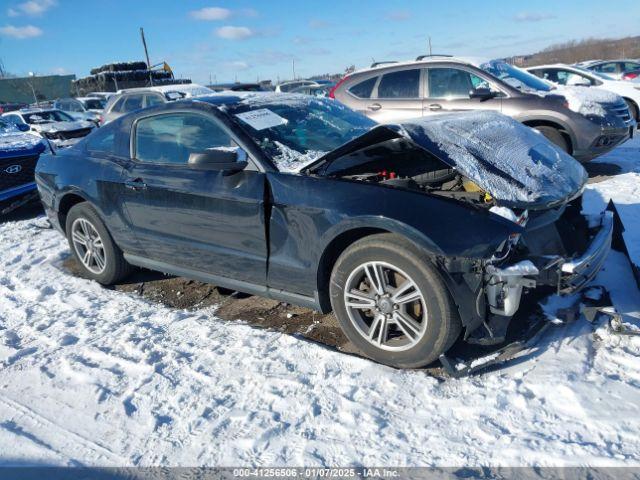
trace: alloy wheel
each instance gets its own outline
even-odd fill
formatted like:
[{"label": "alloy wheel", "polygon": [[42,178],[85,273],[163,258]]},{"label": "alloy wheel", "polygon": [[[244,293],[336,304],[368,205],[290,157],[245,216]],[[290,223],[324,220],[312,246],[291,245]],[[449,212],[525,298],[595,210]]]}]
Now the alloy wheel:
[{"label": "alloy wheel", "polygon": [[101,237],[97,230],[89,221],[84,218],[78,218],[72,223],[71,234],[72,241],[78,257],[84,266],[91,272],[97,275],[101,274],[106,268],[106,258],[104,245]]},{"label": "alloy wheel", "polygon": [[366,262],[354,269],[347,279],[344,291],[344,302],[350,320],[356,329],[369,343],[378,348],[390,351],[405,351],[415,346],[425,335],[427,324],[427,310],[423,295],[416,283],[410,276],[397,267],[385,262]]}]

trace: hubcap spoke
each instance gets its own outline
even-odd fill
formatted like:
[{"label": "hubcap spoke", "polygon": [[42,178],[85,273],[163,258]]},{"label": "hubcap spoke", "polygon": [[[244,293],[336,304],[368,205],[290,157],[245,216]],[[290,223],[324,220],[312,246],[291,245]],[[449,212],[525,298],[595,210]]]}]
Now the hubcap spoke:
[{"label": "hubcap spoke", "polygon": [[372,322],[368,333],[368,337],[371,342],[378,345],[382,345],[386,341],[388,329],[388,323],[386,317],[383,315],[377,315]]},{"label": "hubcap spoke", "polygon": [[102,252],[98,250],[97,249],[94,253],[94,258],[96,265],[100,270],[104,269],[105,265],[104,259],[102,255]]},{"label": "hubcap spoke", "polygon": [[363,293],[356,290],[352,290],[345,294],[346,301],[345,304],[347,308],[367,309],[371,309],[375,308],[376,304],[375,299],[370,297]]},{"label": "hubcap spoke", "polygon": [[90,266],[91,254],[92,253],[88,250],[86,250],[82,259],[83,264],[86,266]]},{"label": "hubcap spoke", "polygon": [[377,341],[378,344],[381,345],[385,343],[387,339],[388,326],[388,322],[386,317],[385,316],[381,316],[379,331]]},{"label": "hubcap spoke", "polygon": [[365,266],[365,273],[369,282],[371,286],[375,291],[379,295],[383,295],[385,291],[384,275],[382,270],[382,266],[376,263],[372,263]]},{"label": "hubcap spoke", "polygon": [[421,325],[416,322],[415,320],[400,312],[394,312],[393,319],[402,332],[408,337],[412,339],[416,338],[420,335],[421,331]]},{"label": "hubcap spoke", "polygon": [[395,292],[392,297],[393,302],[397,304],[404,304],[413,302],[421,299],[422,297],[419,291],[414,283],[410,280],[406,280]]},{"label": "hubcap spoke", "polygon": [[79,232],[75,231],[72,234],[72,238],[75,243],[82,245],[86,247],[87,246],[87,242],[86,237]]}]

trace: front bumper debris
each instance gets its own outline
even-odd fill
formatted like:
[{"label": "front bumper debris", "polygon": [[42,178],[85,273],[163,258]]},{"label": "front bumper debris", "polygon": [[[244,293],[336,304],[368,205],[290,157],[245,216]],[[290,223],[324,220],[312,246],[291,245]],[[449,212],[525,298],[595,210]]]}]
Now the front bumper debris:
[{"label": "front bumper debris", "polygon": [[586,217],[592,229],[597,229],[589,245],[581,255],[569,259],[558,256],[549,256],[542,259],[524,260],[510,266],[498,268],[492,265],[487,266],[485,273],[485,288],[486,298],[492,314],[510,317],[514,315],[519,307],[523,288],[534,288],[540,285],[552,285],[556,287],[558,295],[566,295],[579,291],[597,275],[603,264],[611,247],[614,225],[614,214],[610,211],[606,211],[598,215]]},{"label": "front bumper debris", "polygon": [[600,270],[606,258],[611,247],[614,224],[614,216],[612,211],[606,211],[595,218],[590,218],[590,220],[595,221],[599,227],[599,231],[597,232],[587,250],[580,256],[569,261],[559,263],[560,267],[560,271],[558,285],[558,294],[567,294],[575,292],[581,289],[595,277]]}]

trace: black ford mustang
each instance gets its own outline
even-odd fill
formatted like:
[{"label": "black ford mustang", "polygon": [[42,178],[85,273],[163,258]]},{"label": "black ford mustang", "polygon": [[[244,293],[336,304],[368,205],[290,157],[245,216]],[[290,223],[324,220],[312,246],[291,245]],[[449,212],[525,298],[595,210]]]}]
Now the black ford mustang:
[{"label": "black ford mustang", "polygon": [[597,273],[611,245],[612,218],[607,212],[590,218],[581,215],[580,196],[587,177],[583,167],[532,130],[494,112],[442,116],[395,125],[378,125],[332,100],[293,95],[253,94],[245,96],[214,96],[172,103],[132,113],[94,132],[73,148],[40,158],[36,179],[50,221],[68,237],[71,250],[88,276],[104,284],[116,283],[137,266],[192,278],[336,314],[348,338],[372,359],[395,366],[416,367],[435,361],[462,334],[469,343],[501,342],[510,319],[518,310],[523,289],[550,284],[563,293],[578,290]]}]

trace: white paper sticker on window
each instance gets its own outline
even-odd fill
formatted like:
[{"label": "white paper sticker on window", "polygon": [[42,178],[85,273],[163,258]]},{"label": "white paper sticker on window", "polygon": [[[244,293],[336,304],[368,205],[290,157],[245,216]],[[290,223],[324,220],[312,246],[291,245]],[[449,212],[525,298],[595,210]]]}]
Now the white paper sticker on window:
[{"label": "white paper sticker on window", "polygon": [[237,114],[235,116],[256,130],[262,130],[281,125],[287,124],[288,120],[280,116],[268,109],[264,108]]}]

